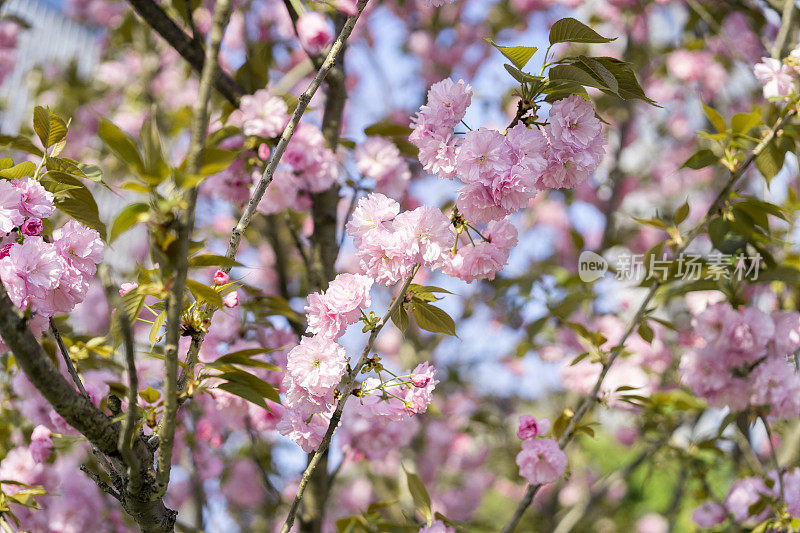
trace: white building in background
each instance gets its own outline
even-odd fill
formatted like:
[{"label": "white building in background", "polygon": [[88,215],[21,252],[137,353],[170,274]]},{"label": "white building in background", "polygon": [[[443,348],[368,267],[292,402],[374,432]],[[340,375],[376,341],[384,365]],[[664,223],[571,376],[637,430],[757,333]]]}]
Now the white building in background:
[{"label": "white building in background", "polygon": [[86,76],[91,74],[99,58],[98,33],[69,19],[57,6],[42,0],[1,0],[0,15],[14,15],[27,22],[31,28],[22,30],[19,35],[15,67],[0,87],[0,100],[4,106],[0,111],[0,134],[16,134],[22,124],[30,120],[31,109],[34,105],[27,82],[30,70],[35,66],[54,62],[65,65],[76,59],[79,74]]}]

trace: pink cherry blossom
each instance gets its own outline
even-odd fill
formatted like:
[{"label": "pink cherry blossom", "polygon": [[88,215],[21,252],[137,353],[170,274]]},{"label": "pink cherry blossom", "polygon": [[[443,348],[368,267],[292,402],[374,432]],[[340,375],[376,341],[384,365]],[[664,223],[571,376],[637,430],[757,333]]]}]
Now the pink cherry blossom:
[{"label": "pink cherry blossom", "polygon": [[300,42],[304,49],[313,55],[319,54],[333,41],[333,33],[331,25],[327,18],[316,12],[308,12],[299,17],[296,24]]},{"label": "pink cherry blossom", "polygon": [[531,439],[523,441],[521,452],[517,455],[516,462],[520,469],[520,475],[526,479],[529,483],[535,485],[549,483],[555,481],[563,474],[567,464],[566,454],[561,450],[555,440],[547,438],[541,439]]},{"label": "pink cherry blossom", "polygon": [[56,209],[53,203],[54,195],[43,188],[36,180],[29,178],[15,180],[13,183],[21,193],[20,205],[22,213],[29,217],[33,217],[42,219],[50,217]]},{"label": "pink cherry blossom", "polygon": [[46,427],[42,425],[38,425],[34,429],[31,435],[31,443],[29,448],[32,458],[38,463],[44,463],[48,458],[53,448],[53,443],[50,437],[51,431]]},{"label": "pink cherry blossom", "polygon": [[296,384],[316,396],[324,396],[337,386],[345,370],[347,360],[344,348],[331,340],[320,336],[304,337],[300,344],[292,349],[287,356],[287,371]]},{"label": "pink cherry blossom", "polygon": [[765,98],[769,98],[788,97],[794,90],[794,84],[795,72],[787,65],[777,59],[765,57],[753,67],[753,72],[756,78],[763,86],[763,94]]},{"label": "pink cherry blossom", "polygon": [[227,284],[230,280],[230,275],[221,270],[217,270],[213,277],[214,284],[219,286]]},{"label": "pink cherry blossom", "polygon": [[87,276],[91,276],[95,274],[97,266],[103,259],[104,244],[96,230],[87,227],[74,220],[69,220],[66,224],[53,232],[53,241],[60,255],[66,259],[68,263]]},{"label": "pink cherry blossom", "polygon": [[23,223],[25,219],[21,204],[21,191],[5,179],[0,179],[0,231],[7,233]]},{"label": "pink cherry blossom", "polygon": [[269,90],[265,88],[257,91],[251,95],[242,96],[239,108],[231,116],[231,121],[242,126],[243,133],[248,136],[253,135],[268,138],[276,137],[281,134],[289,118],[287,105],[283,99],[270,94]]},{"label": "pink cherry blossom", "polygon": [[522,415],[519,419],[519,426],[517,432],[518,437],[523,440],[535,439],[537,436],[545,434],[549,430],[550,422],[548,418],[543,418],[538,420],[534,417],[530,415]]},{"label": "pink cherry blossom", "polygon": [[225,307],[232,308],[237,307],[240,303],[238,291],[234,291],[229,293],[222,298]]}]

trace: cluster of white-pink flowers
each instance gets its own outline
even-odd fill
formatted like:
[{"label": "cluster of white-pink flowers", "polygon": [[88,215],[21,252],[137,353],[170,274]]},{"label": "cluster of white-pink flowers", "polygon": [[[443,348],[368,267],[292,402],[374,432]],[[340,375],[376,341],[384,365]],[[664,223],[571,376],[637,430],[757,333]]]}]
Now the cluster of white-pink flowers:
[{"label": "cluster of white-pink flowers", "polygon": [[522,415],[520,419],[517,433],[519,438],[523,440],[522,449],[516,457],[516,462],[520,470],[520,475],[533,485],[538,485],[552,482],[558,479],[565,471],[567,464],[566,454],[561,450],[557,442],[551,438],[537,438],[549,431],[550,423],[549,419],[545,418],[538,420],[534,417],[529,415]]},{"label": "cluster of white-pink flowers", "polygon": [[98,232],[71,219],[45,239],[42,235],[44,226],[43,221],[54,213],[53,195],[42,187],[35,179],[25,178],[12,181],[0,180],[0,243],[0,278],[13,303],[21,309],[29,309],[34,313],[33,328],[40,334],[46,327],[46,317],[68,312],[85,297],[91,279],[96,271],[96,265],[102,261],[104,245]]},{"label": "cluster of white-pink flowers", "polygon": [[692,388],[695,394],[707,400],[710,405],[717,407],[727,406],[734,410],[741,410],[753,406],[768,412],[770,417],[784,419],[800,415],[800,376],[794,368],[794,355],[800,347],[800,313],[778,311],[768,314],[754,307],[733,308],[726,302],[710,306],[693,320],[694,329],[700,337],[695,348],[683,356],[680,367],[683,382]]},{"label": "cluster of white-pink flowers", "polygon": [[[335,405],[337,387],[345,373],[348,360],[345,349],[337,343],[348,326],[359,321],[365,308],[371,305],[370,291],[374,280],[366,275],[345,273],[337,275],[326,291],[310,294],[305,308],[309,337],[305,337],[287,355],[287,365],[282,387],[286,393],[282,417],[277,426],[278,431],[296,441],[307,453],[318,448],[327,430]],[[387,381],[370,378],[364,381],[359,393],[363,405],[372,405],[370,416],[387,422],[400,420],[404,417],[423,412],[427,409],[436,382],[433,378],[435,371],[429,364],[423,363],[403,376]],[[382,397],[390,387],[393,393],[390,399]]]},{"label": "cluster of white-pink flowers", "polygon": [[785,60],[765,57],[753,67],[753,72],[758,82],[762,84],[763,88],[763,94],[765,98],[786,98],[795,92],[795,81],[800,73],[800,48],[795,48]]},{"label": "cluster of white-pink flowers", "polygon": [[550,188],[573,188],[582,183],[597,166],[603,157],[605,142],[600,121],[596,118],[593,104],[576,95],[559,100],[552,105],[548,123],[542,127],[529,127],[521,123],[509,129],[505,135],[496,130],[485,128],[467,132],[460,143],[454,131],[463,118],[471,102],[472,88],[462,80],[455,82],[447,78],[430,87],[427,102],[412,120],[413,132],[408,139],[419,148],[419,159],[425,170],[448,179],[459,178],[466,186],[459,191],[456,203],[460,211],[472,222],[498,220],[526,206],[539,190]]}]

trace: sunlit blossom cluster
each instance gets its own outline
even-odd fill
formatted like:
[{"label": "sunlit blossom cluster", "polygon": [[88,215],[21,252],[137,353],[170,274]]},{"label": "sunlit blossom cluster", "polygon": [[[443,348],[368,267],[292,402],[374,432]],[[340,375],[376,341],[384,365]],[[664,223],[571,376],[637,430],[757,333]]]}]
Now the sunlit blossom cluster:
[{"label": "sunlit blossom cluster", "polygon": [[0,231],[3,235],[0,250],[0,278],[13,303],[21,309],[30,309],[34,314],[33,327],[39,334],[47,327],[45,318],[61,313],[67,313],[86,296],[90,281],[103,257],[104,245],[97,231],[72,220],[57,229],[49,236],[43,235],[44,221],[54,213],[53,195],[34,179],[25,178],[12,181],[0,180]]},{"label": "sunlit blossom cluster", "polygon": [[[309,453],[319,446],[327,430],[335,405],[337,387],[345,373],[348,361],[346,351],[337,342],[348,326],[359,321],[365,308],[371,305],[370,290],[375,280],[367,275],[343,273],[338,275],[329,285],[326,291],[309,294],[305,308],[309,337],[304,337],[298,345],[288,352],[286,370],[282,385],[286,394],[283,414],[277,428],[281,434],[287,435]],[[365,379],[360,390],[360,415],[384,426],[425,411],[432,398],[432,392],[437,382],[434,378],[435,369],[426,362],[405,374],[405,379],[396,379],[386,382],[373,378]]]}]

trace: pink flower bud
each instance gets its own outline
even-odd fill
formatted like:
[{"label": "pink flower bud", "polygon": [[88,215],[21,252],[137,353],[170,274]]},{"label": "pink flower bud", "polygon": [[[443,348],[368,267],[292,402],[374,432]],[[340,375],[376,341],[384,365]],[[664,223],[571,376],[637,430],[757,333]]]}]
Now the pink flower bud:
[{"label": "pink flower bud", "polygon": [[228,283],[230,279],[230,275],[218,269],[214,275],[213,280],[216,285],[224,285]]},{"label": "pink flower bud", "polygon": [[14,243],[7,243],[0,248],[0,259],[4,258],[10,255],[10,252],[11,248],[16,244]]},{"label": "pink flower bud", "polygon": [[261,160],[265,161],[268,160],[271,152],[269,145],[265,143],[259,145],[258,150],[258,156]]},{"label": "pink flower bud", "polygon": [[123,283],[120,287],[119,292],[120,296],[123,296],[135,289],[139,287],[137,282],[129,282],[127,283]]},{"label": "pink flower bud", "polygon": [[43,224],[41,219],[37,218],[29,218],[21,225],[21,230],[24,235],[31,236],[36,236],[41,234],[43,229]]},{"label": "pink flower bud", "polygon": [[517,433],[518,437],[523,440],[528,440],[536,438],[538,435],[546,433],[550,427],[550,423],[549,419],[545,418],[538,420],[534,417],[530,415],[521,415],[519,421],[519,425]]},{"label": "pink flower bud", "polygon": [[297,22],[297,30],[300,42],[303,48],[309,53],[313,55],[317,55],[332,42],[333,34],[329,21],[325,17],[318,13],[314,12],[308,12],[300,17]]},{"label": "pink flower bud", "polygon": [[226,307],[233,308],[239,305],[239,296],[237,291],[233,291],[235,292],[230,293],[223,298],[223,302]]}]

